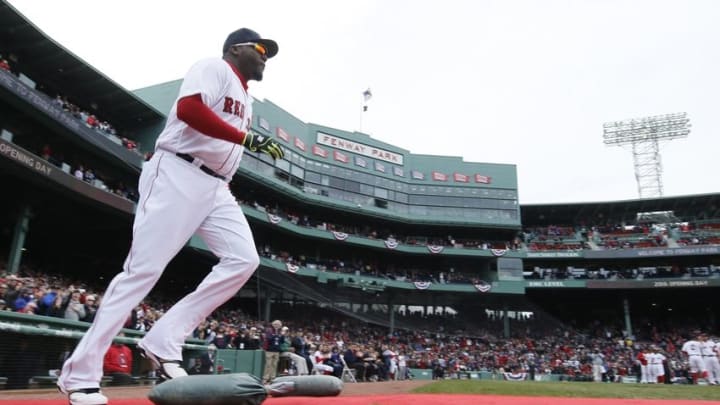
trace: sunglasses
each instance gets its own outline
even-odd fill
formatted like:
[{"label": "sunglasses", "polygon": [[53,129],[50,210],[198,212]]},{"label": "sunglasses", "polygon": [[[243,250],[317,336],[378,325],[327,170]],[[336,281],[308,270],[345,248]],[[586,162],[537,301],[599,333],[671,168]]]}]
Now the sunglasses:
[{"label": "sunglasses", "polygon": [[258,43],[249,42],[245,42],[247,43],[239,43],[231,45],[233,46],[253,46],[256,51],[260,54],[264,56],[266,56],[268,51],[267,52],[267,48],[263,45]]}]

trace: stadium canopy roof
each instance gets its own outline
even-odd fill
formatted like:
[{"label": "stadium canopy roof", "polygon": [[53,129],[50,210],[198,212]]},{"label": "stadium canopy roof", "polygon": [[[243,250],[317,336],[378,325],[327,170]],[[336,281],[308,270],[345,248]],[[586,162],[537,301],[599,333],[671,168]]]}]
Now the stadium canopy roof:
[{"label": "stadium canopy roof", "polygon": [[569,225],[579,225],[618,224],[623,223],[632,224],[637,223],[637,213],[672,211],[675,217],[683,221],[692,221],[720,217],[720,193],[706,194],[630,200],[621,200],[601,202],[536,204],[521,204],[521,216],[523,226]]},{"label": "stadium canopy roof", "polygon": [[[38,89],[53,97],[59,92],[89,112],[98,114],[98,118],[110,122],[116,127],[122,129],[135,129],[165,119],[162,114],[129,91],[124,88],[57,43],[29,21],[17,10],[3,0],[0,4],[0,53],[10,61],[14,70],[24,74],[37,83]],[[86,35],[94,35],[91,31]]]}]

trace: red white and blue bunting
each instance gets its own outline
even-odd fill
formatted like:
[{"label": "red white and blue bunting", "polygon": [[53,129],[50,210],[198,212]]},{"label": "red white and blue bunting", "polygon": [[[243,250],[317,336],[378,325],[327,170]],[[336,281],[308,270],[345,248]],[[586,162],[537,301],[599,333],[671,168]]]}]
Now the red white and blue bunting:
[{"label": "red white and blue bunting", "polygon": [[295,273],[300,269],[300,267],[296,265],[294,265],[290,263],[286,263],[286,267],[288,271],[288,272]]},{"label": "red white and blue bunting", "polygon": [[491,284],[485,281],[482,280],[477,283],[473,285],[478,291],[483,293],[487,292],[491,290],[492,286]]},{"label": "red white and blue bunting", "polygon": [[419,290],[424,290],[429,288],[432,283],[429,281],[416,281],[415,283],[414,281],[414,286]]},{"label": "red white and blue bunting", "polygon": [[432,253],[434,254],[438,254],[442,252],[444,250],[444,246],[438,245],[427,245],[428,250]]},{"label": "red white and blue bunting", "polygon": [[276,215],[269,213],[267,213],[267,217],[270,223],[275,224],[277,224],[282,221],[282,218]]},{"label": "red white and blue bunting", "polygon": [[347,233],[335,231],[331,231],[335,239],[342,241],[346,240],[349,236]]},{"label": "red white and blue bunting", "polygon": [[526,379],[528,374],[523,372],[519,373],[505,372],[504,374],[503,372],[504,379],[508,381],[522,381]]},{"label": "red white and blue bunting", "polygon": [[495,256],[497,257],[505,255],[507,251],[507,249],[491,249],[491,253]]},{"label": "red white and blue bunting", "polygon": [[385,245],[388,249],[395,249],[397,248],[399,244],[396,240],[392,239],[389,239],[384,241]]}]

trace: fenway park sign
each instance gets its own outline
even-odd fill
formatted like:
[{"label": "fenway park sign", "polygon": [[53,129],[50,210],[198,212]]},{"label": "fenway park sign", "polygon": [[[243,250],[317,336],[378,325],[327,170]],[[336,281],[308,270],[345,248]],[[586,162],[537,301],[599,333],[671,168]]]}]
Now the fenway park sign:
[{"label": "fenway park sign", "polygon": [[317,132],[317,136],[316,143],[362,155],[376,159],[399,165],[404,165],[403,155],[383,149],[353,141],[320,132]]}]

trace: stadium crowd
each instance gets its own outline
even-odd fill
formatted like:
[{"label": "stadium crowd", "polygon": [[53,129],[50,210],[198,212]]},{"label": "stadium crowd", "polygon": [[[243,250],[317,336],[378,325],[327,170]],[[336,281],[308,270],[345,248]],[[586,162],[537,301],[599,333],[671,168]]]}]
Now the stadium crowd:
[{"label": "stadium crowd", "polygon": [[[659,382],[642,376],[644,354],[663,353],[664,383],[693,383],[688,356],[681,351],[684,343],[695,338],[698,324],[667,327],[643,322],[635,328],[635,336],[626,336],[620,325],[597,321],[580,330],[538,313],[517,315],[510,319],[511,337],[503,337],[503,314],[490,311],[473,315],[472,319],[460,318],[456,313],[401,310],[396,315],[413,326],[388,333],[388,327],[374,325],[312,305],[278,303],[273,306],[273,314],[284,321],[279,325],[253,319],[239,308],[226,305],[212,314],[194,331],[193,336],[219,349],[247,350],[261,348],[278,355],[280,367],[272,370],[266,379],[276,372],[309,373],[314,371],[342,376],[344,361],[360,382],[412,378],[410,369],[430,369],[434,378],[458,378],[471,372],[487,372],[533,379],[554,374],[565,380],[617,382],[632,375],[639,382]],[[25,268],[19,276],[0,272],[0,310],[57,317],[78,321],[91,322],[103,295],[100,289],[57,276],[33,272]],[[126,328],[147,331],[172,303],[168,300],[150,297],[128,315]],[[708,383],[716,384],[720,375],[707,376]],[[211,372],[212,368],[203,367],[204,372]],[[302,319],[295,316],[299,312],[303,313]],[[200,362],[190,367],[201,367]]]},{"label": "stadium crowd", "polygon": [[35,153],[58,168],[63,169],[63,164],[69,164],[68,174],[72,175],[79,181],[83,181],[97,187],[101,187],[106,191],[132,201],[137,202],[138,198],[138,193],[135,187],[129,186],[124,182],[104,173],[85,165],[82,161],[76,159],[68,163],[70,160],[66,159],[63,153],[54,149],[51,144],[44,144],[40,150],[30,150]]},{"label": "stadium crowd", "polygon": [[596,249],[637,249],[657,247],[668,247],[671,242],[679,246],[710,244],[720,244],[720,220],[711,220],[705,223],[674,223],[669,225],[649,224],[578,226],[550,226],[526,228],[511,240],[500,240],[469,238],[458,238],[448,235],[442,237],[423,235],[402,235],[393,230],[374,227],[371,225],[343,224],[336,221],[327,221],[302,212],[266,202],[259,198],[250,198],[239,202],[299,226],[345,233],[351,235],[410,245],[423,245],[490,250],[565,251]]},{"label": "stadium crowd", "polygon": [[[117,137],[125,148],[138,154],[144,156],[140,149],[141,145],[137,142],[124,136],[120,136],[115,127],[107,121],[99,119],[95,114],[90,112],[76,104],[68,100],[68,97],[58,94],[54,98],[55,103],[67,113],[82,122],[89,128],[97,130],[100,135]],[[12,74],[18,77],[19,72],[14,68],[13,57],[5,58],[0,53],[0,69]],[[40,92],[43,86],[35,86],[35,90]],[[52,97],[48,94],[42,93],[47,96]]]},{"label": "stadium crowd", "polygon": [[377,228],[371,225],[344,224],[336,221],[331,222],[320,218],[316,218],[306,213],[301,212],[263,202],[257,199],[244,200],[240,199],[238,202],[290,222],[295,225],[304,227],[344,233],[350,235],[358,236],[370,239],[383,240],[393,243],[400,243],[413,246],[436,246],[487,250],[496,249],[517,250],[521,248],[520,240],[516,238],[508,241],[498,240],[485,240],[473,238],[458,238],[448,235],[442,237],[423,235],[402,235],[395,231],[385,228]]}]

